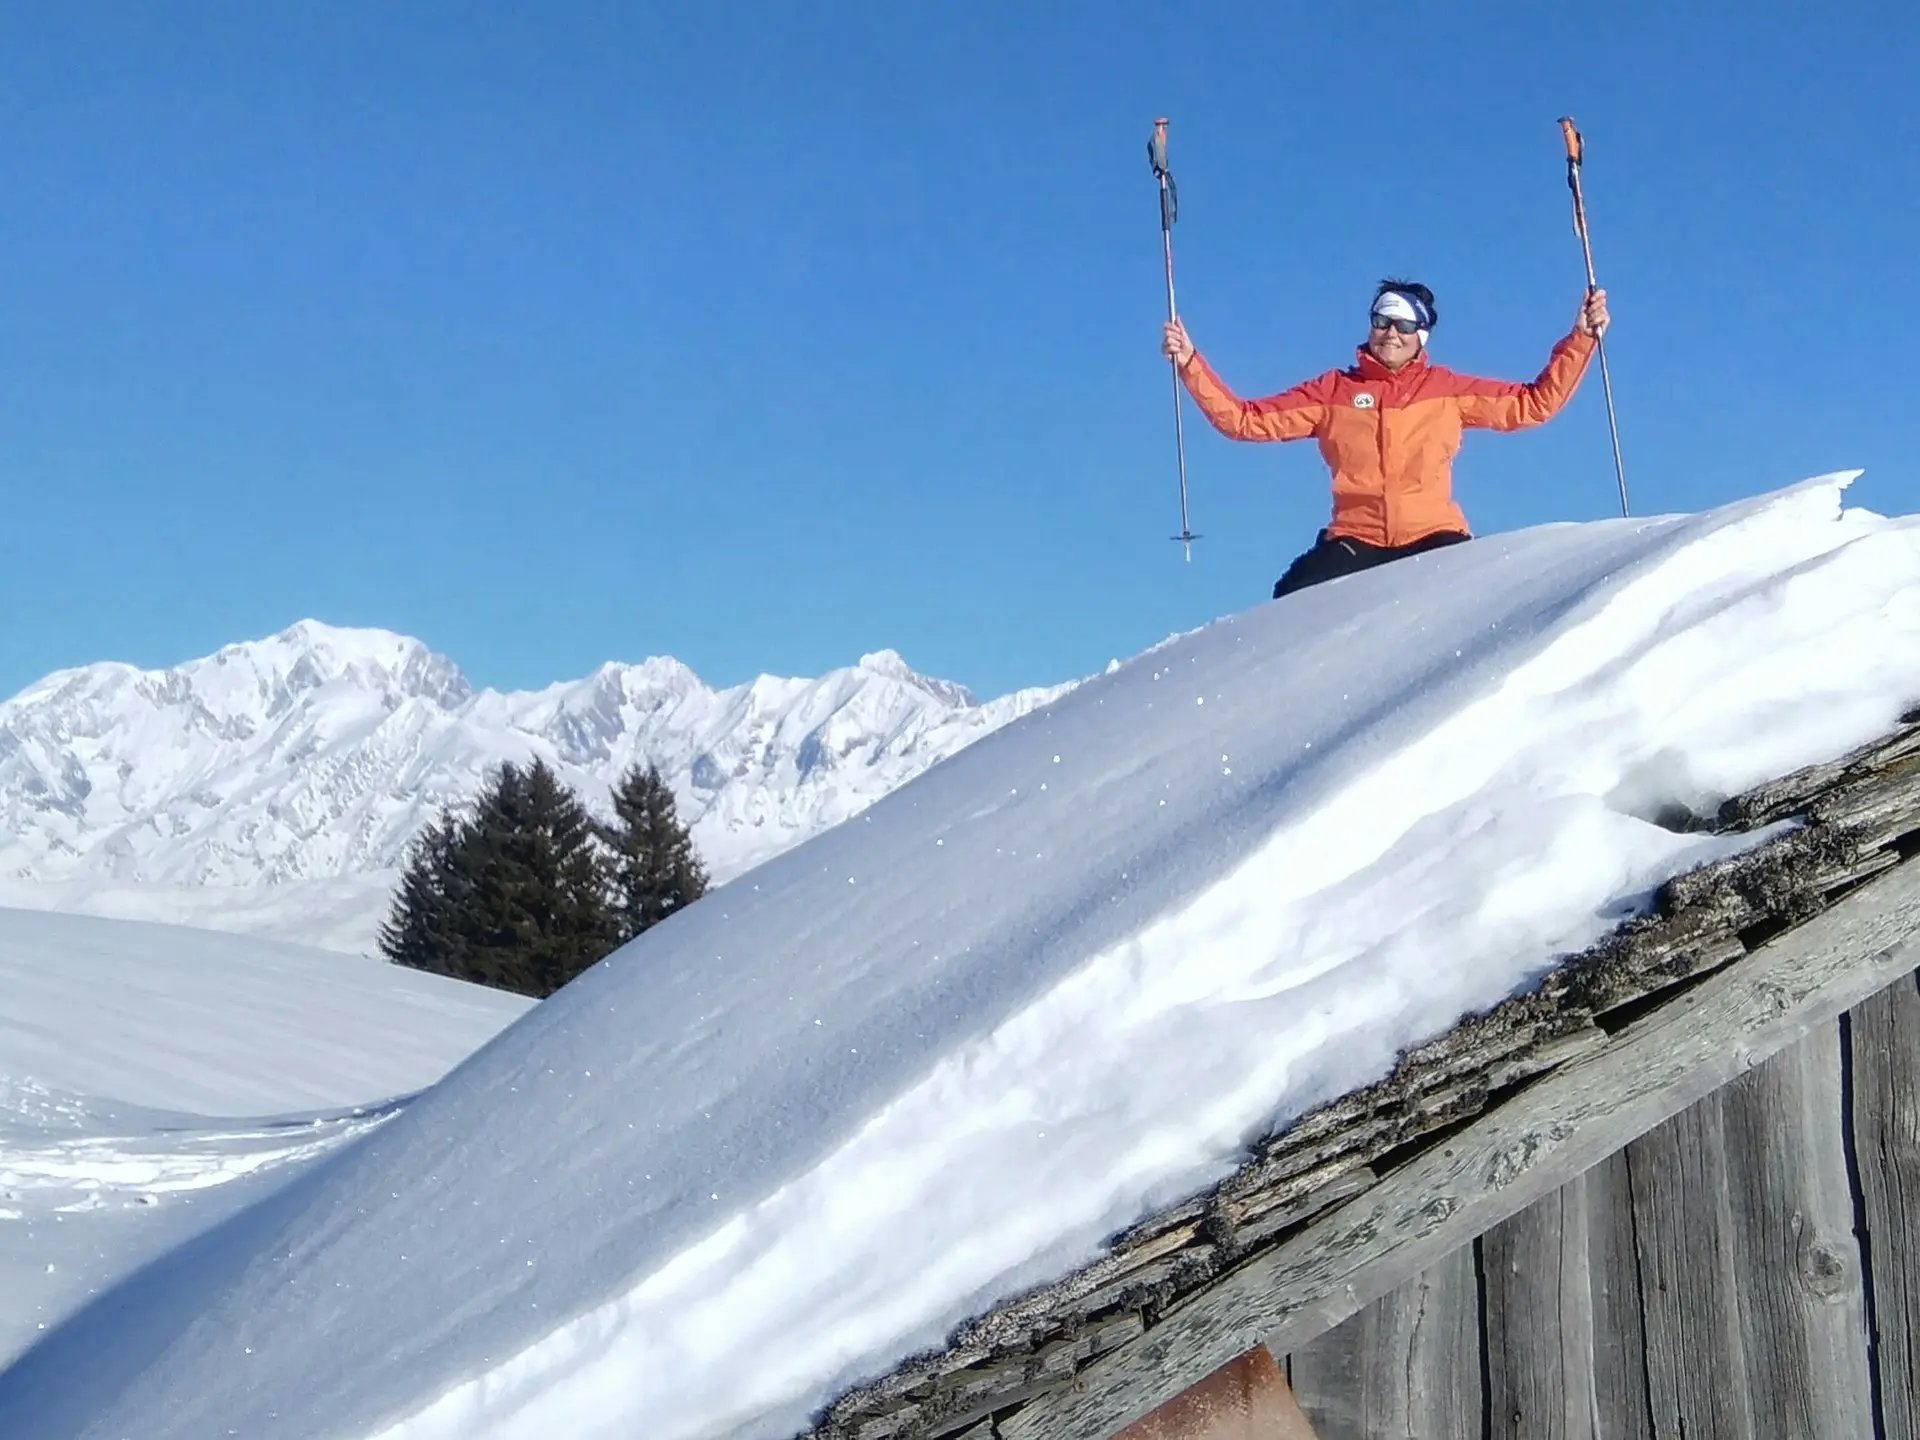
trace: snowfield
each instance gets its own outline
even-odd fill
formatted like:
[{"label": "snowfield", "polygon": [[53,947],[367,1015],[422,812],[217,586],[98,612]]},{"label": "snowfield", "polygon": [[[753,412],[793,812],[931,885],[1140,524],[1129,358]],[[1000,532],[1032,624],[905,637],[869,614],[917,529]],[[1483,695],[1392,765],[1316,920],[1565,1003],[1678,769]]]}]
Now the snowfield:
[{"label": "snowfield", "polygon": [[0,1074],[86,1095],[207,1116],[243,1117],[381,1101],[424,1088],[534,1004],[523,997],[399,967],[320,950],[179,927],[0,909]]},{"label": "snowfield", "polygon": [[0,1364],[144,1261],[173,1247],[383,1120],[398,1097],[422,1089],[532,1006],[522,997],[336,954],[172,927],[0,909],[0,1230]]},{"label": "snowfield", "polygon": [[83,877],[49,881],[0,876],[0,906],[209,929],[303,947],[315,947],[357,957],[377,956],[377,932],[391,912],[392,895],[402,872],[396,868],[270,883],[204,884],[128,881]]},{"label": "snowfield", "polygon": [[1840,475],[1700,516],[1546,527],[1427,555],[1269,603],[1168,642],[969,746],[857,816],[707,896],[528,1013],[431,1089],[89,1307],[0,1376],[0,1432],[8,1436],[701,1437],[788,1436],[846,1383],[879,1372],[994,1300],[1093,1257],[1106,1234],[1231,1170],[1248,1140],[1387,1070],[1397,1051],[1520,988],[1643,904],[1659,881],[1741,842],[1654,824],[1875,737],[1920,696],[1920,522],[1842,510]]}]

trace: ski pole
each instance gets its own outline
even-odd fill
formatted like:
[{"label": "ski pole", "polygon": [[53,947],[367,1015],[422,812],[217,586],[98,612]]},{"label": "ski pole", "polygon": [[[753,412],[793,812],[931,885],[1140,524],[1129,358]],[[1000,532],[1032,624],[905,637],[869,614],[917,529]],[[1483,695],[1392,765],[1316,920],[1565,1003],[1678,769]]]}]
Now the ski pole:
[{"label": "ski pole", "polygon": [[[1559,120],[1567,150],[1567,179],[1572,195],[1574,229],[1583,246],[1589,295],[1598,288],[1589,235],[1581,181],[1581,174],[1584,157],[1584,142],[1571,117],[1563,117]],[[1611,435],[1613,454],[1623,517],[1630,514],[1616,412],[1603,331],[1596,336],[1602,375],[1603,390]]]},{"label": "ski pole", "polygon": [[[1158,183],[1166,285],[1168,322],[1177,319],[1171,239],[1172,228],[1177,218],[1177,189],[1168,166],[1167,149],[1167,118],[1156,118],[1148,147],[1150,163]],[[1180,381],[1178,362],[1170,357],[1180,495],[1181,531],[1173,539],[1183,544],[1183,554],[1190,564],[1192,542],[1199,538],[1190,529]]]}]

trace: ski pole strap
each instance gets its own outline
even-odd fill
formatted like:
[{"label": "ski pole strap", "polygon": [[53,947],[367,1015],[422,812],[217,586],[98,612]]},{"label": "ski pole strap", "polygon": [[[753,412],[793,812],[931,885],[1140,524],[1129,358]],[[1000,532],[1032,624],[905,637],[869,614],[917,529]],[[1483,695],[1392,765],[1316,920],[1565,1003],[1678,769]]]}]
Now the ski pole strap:
[{"label": "ski pole strap", "polygon": [[1162,229],[1170,229],[1177,219],[1178,206],[1177,191],[1169,166],[1167,151],[1167,118],[1156,118],[1148,146],[1149,161],[1154,174],[1160,185]]}]

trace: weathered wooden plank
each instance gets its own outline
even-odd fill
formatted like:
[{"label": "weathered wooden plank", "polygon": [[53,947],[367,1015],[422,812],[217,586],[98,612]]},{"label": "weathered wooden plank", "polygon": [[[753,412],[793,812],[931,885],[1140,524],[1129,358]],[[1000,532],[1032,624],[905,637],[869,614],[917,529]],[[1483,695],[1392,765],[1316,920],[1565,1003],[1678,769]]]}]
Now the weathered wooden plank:
[{"label": "weathered wooden plank", "polygon": [[1177,1293],[1182,1280],[1205,1272],[1212,1261],[1215,1247],[1204,1243],[1181,1249],[1166,1257],[1130,1271],[1118,1279],[1087,1294],[1079,1303],[1088,1314],[1116,1307],[1135,1309],[1163,1303],[1169,1293]]},{"label": "weathered wooden plank", "polygon": [[[1104,1309],[1129,1282],[1159,1279],[1183,1266],[1182,1253],[1193,1245],[1193,1227],[1185,1226],[1174,1245],[1161,1245],[1164,1236],[1095,1262],[1063,1280],[1019,1298],[960,1328],[947,1352],[933,1358],[935,1366],[942,1374],[976,1363],[986,1355],[1010,1347],[1023,1347],[1036,1334],[1069,1323],[1084,1336],[1108,1331],[1112,1320],[1129,1323],[1125,1316],[1105,1316],[1088,1327],[1083,1319]],[[1095,1354],[1120,1342],[1098,1344]]]},{"label": "weathered wooden plank", "polygon": [[1008,1440],[1100,1440],[1262,1339],[1278,1354],[1291,1351],[1506,1217],[1567,1182],[1630,1140],[1914,968],[1920,958],[1920,865],[1905,865],[1860,887],[1836,905],[1621,1031],[1606,1049],[1542,1078],[1528,1092],[1443,1144],[1431,1148],[1311,1229],[1255,1258],[1169,1313],[1147,1333],[1089,1366],[1072,1384],[1039,1397],[1000,1427]]},{"label": "weathered wooden plank", "polygon": [[1721,807],[1720,822],[1723,826],[1756,827],[1805,810],[1811,800],[1846,783],[1860,780],[1907,756],[1920,752],[1920,727],[1899,729],[1882,740],[1832,762],[1811,766],[1744,793]]},{"label": "weathered wooden plank", "polygon": [[1902,863],[1902,858],[1897,849],[1863,847],[1843,860],[1823,867],[1814,883],[1821,891],[1831,891],[1869,879]]},{"label": "weathered wooden plank", "polygon": [[1187,1227],[1207,1213],[1208,1205],[1207,1197],[1203,1195],[1194,1197],[1182,1204],[1148,1217],[1115,1238],[1112,1246],[1115,1251],[1130,1250],[1172,1230]]},{"label": "weathered wooden plank", "polygon": [[1355,1195],[1377,1183],[1377,1177],[1370,1167],[1362,1165],[1335,1174],[1293,1203],[1260,1211],[1243,1223],[1235,1223],[1228,1212],[1220,1216],[1224,1243],[1231,1252],[1250,1248],[1272,1234],[1299,1223]]},{"label": "weathered wooden plank", "polygon": [[1641,1252],[1645,1358],[1655,1434],[1665,1440],[1757,1440],[1740,1336],[1722,1113],[1711,1097],[1671,1118],[1627,1147],[1636,1231]]},{"label": "weathered wooden plank", "polygon": [[1360,1163],[1483,1108],[1488,1088],[1488,1070],[1503,1060],[1516,1060],[1535,1040],[1516,1040],[1506,1056],[1469,1055],[1444,1065],[1414,1069],[1403,1060],[1388,1079],[1326,1106],[1262,1147],[1262,1157],[1221,1186],[1222,1202],[1236,1204],[1241,1196],[1256,1193],[1341,1163]]},{"label": "weathered wooden plank", "polygon": [[1873,1355],[1885,1436],[1920,1436],[1920,990],[1911,979],[1867,1000],[1848,1015],[1852,1098],[1852,1137],[1859,1175],[1876,1340]]},{"label": "weathered wooden plank", "polygon": [[1294,1352],[1290,1358],[1293,1391],[1320,1440],[1374,1440],[1388,1436],[1478,1437],[1483,1429],[1478,1288],[1473,1251],[1469,1245],[1447,1256],[1409,1283],[1369,1304],[1341,1325]]},{"label": "weathered wooden plank", "polygon": [[1855,830],[1870,844],[1883,843],[1909,831],[1920,821],[1920,766],[1900,774],[1878,777],[1875,784],[1852,793],[1843,792],[1817,802],[1812,808],[1812,815],[1821,822],[1847,826]]},{"label": "weathered wooden plank", "polygon": [[1866,1300],[1844,1136],[1840,1034],[1838,1023],[1824,1026],[1727,1086],[1712,1099],[1722,1110],[1727,1162],[1726,1183],[1732,1209],[1733,1274],[1748,1391],[1760,1433],[1848,1436],[1873,1434]]},{"label": "weathered wooden plank", "polygon": [[1745,957],[1746,947],[1731,927],[1734,918],[1709,910],[1703,913],[1685,913],[1623,940],[1621,962],[1601,965],[1587,981],[1585,998],[1597,1019],[1694,976],[1714,970]]},{"label": "weathered wooden plank", "polygon": [[1246,1198],[1276,1193],[1287,1199],[1283,1186],[1307,1176],[1356,1165],[1483,1109],[1491,1092],[1566,1064],[1605,1045],[1607,1037],[1599,1028],[1584,1023],[1563,1034],[1542,1023],[1506,1035],[1498,1045],[1478,1040],[1467,1050],[1417,1062],[1405,1056],[1390,1078],[1317,1110],[1263,1147],[1263,1158],[1236,1175],[1219,1189],[1220,1203],[1229,1213]]},{"label": "weathered wooden plank", "polygon": [[1582,1193],[1588,1231],[1590,1296],[1593,1312],[1593,1399],[1595,1431],[1606,1440],[1655,1440],[1645,1360],[1639,1248],[1633,1219],[1631,1174],[1624,1149],[1591,1168],[1575,1185]]},{"label": "weathered wooden plank", "polygon": [[1593,1362],[1593,1310],[1589,1273],[1588,1221],[1585,1183],[1576,1181],[1548,1195],[1487,1232],[1480,1240],[1487,1361],[1489,1440],[1596,1440]]}]

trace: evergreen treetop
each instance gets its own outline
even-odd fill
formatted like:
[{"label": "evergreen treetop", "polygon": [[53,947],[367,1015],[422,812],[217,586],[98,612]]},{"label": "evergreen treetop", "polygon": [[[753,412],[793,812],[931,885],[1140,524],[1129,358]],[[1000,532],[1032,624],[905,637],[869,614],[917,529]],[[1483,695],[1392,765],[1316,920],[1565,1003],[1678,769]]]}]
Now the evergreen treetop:
[{"label": "evergreen treetop", "polygon": [[675,797],[653,764],[631,766],[614,789],[612,799],[616,824],[599,828],[609,854],[616,923],[624,943],[705,894],[709,877],[695,851],[689,831],[678,819]]},{"label": "evergreen treetop", "polygon": [[411,841],[390,913],[377,938],[381,951],[395,963],[538,997],[550,994],[616,948],[704,894],[708,879],[668,787],[653,765],[634,766],[613,790],[614,824],[600,824],[546,762],[536,759],[527,765],[502,764],[470,806],[446,808]]}]

